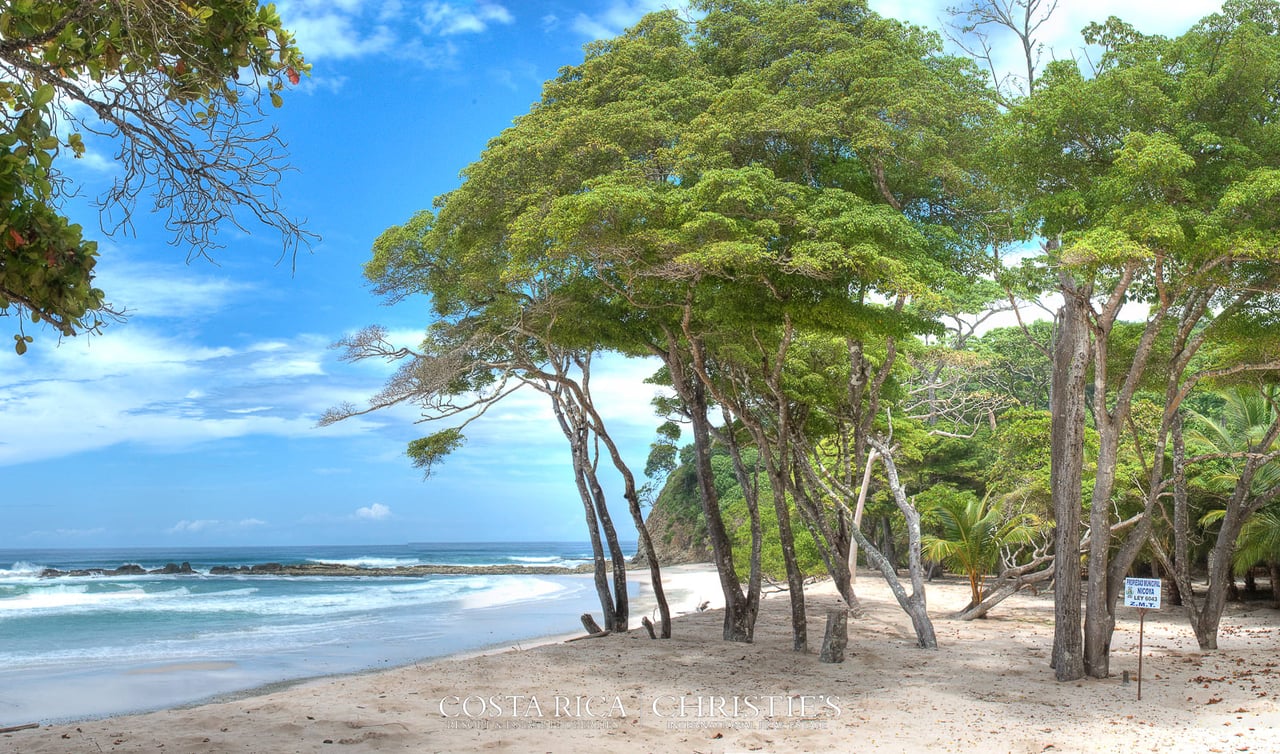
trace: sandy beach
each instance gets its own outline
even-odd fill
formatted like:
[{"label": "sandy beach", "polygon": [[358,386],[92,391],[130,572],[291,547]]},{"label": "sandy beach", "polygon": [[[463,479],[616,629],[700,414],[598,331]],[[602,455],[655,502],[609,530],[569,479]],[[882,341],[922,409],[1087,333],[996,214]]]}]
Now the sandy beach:
[{"label": "sandy beach", "polygon": [[[1229,607],[1218,652],[1200,653],[1178,607],[1147,614],[1141,702],[1135,684],[1123,685],[1121,672],[1137,673],[1137,613],[1123,608],[1113,645],[1113,679],[1058,683],[1047,664],[1052,630],[1052,598],[1048,593],[1016,595],[985,620],[961,623],[943,617],[965,604],[968,585],[954,578],[933,582],[928,591],[941,649],[917,649],[908,621],[879,579],[866,572],[857,581],[868,616],[850,623],[850,653],[842,665],[818,662],[826,608],[839,605],[828,582],[808,588],[810,654],[792,653],[786,593],[774,593],[764,602],[753,645],[721,642],[721,614],[714,610],[679,617],[671,640],[650,640],[643,629],[601,638],[527,646],[427,662],[375,673],[322,679],[237,699],[188,708],[35,728],[0,735],[0,751],[7,752],[379,752],[745,752],[1280,752],[1280,614],[1255,604]],[[686,603],[715,582],[705,568],[671,572]],[[577,616],[566,616],[567,631]]]}]

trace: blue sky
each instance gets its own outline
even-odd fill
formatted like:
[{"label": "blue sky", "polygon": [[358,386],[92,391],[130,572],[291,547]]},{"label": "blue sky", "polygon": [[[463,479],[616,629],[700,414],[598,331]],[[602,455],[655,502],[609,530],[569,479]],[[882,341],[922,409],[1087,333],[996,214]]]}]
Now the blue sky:
[{"label": "blue sky", "polygon": [[[383,384],[387,366],[342,364],[328,344],[370,323],[384,324],[410,343],[427,322],[422,300],[385,308],[365,287],[360,270],[377,235],[458,185],[458,172],[478,157],[485,144],[538,99],[542,82],[581,59],[582,44],[617,33],[666,1],[650,0],[535,2],[294,0],[276,3],[314,69],[272,117],[289,143],[292,167],[284,186],[286,208],[322,237],[295,265],[278,264],[279,240],[261,229],[225,233],[216,264],[187,260],[141,204],[135,235],[104,238],[94,213],[81,205],[67,208],[100,243],[99,286],[131,315],[99,336],[64,340],[42,330],[26,356],[0,351],[0,548],[273,544],[367,544],[415,541],[584,540],[585,530],[563,439],[540,395],[517,395],[468,429],[469,441],[426,483],[403,455],[407,441],[430,432],[408,408],[317,429],[319,414],[344,400],[359,404]],[[593,385],[634,467],[641,470],[656,422],[648,402],[653,389],[640,383],[654,365],[613,358],[598,363]],[[1198,1],[1127,3],[1123,16],[1146,32],[1176,33],[1219,4]],[[1071,50],[1074,30],[1113,11],[1104,2],[1068,2],[1050,32],[1056,51]],[[109,149],[92,145],[90,156],[67,169],[89,197],[107,187],[115,170]],[[947,2],[876,1],[874,9],[933,27]],[[615,485],[616,519],[628,518]]]}]

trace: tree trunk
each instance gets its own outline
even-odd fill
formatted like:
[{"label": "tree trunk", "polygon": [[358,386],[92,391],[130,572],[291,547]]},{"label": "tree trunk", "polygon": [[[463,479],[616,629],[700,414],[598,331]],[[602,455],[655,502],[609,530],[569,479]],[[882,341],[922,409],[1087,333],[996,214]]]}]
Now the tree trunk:
[{"label": "tree trunk", "polygon": [[777,455],[785,458],[784,453],[774,454],[766,443],[759,447],[768,472],[773,495],[774,508],[778,521],[780,542],[788,581],[793,633],[793,650],[797,652],[807,652],[807,622],[804,591],[804,577],[797,562],[790,512],[787,502],[787,470],[779,467]]},{"label": "tree trunk", "polygon": [[[1111,495],[1114,487],[1119,441],[1119,429],[1107,416],[1094,412],[1100,438],[1090,516],[1090,531],[1096,533],[1091,537],[1088,564],[1088,585],[1086,596],[1084,635],[1084,664],[1086,673],[1093,678],[1108,678],[1110,641],[1114,628],[1114,600],[1110,599],[1108,584],[1111,538],[1104,534],[1110,531]],[[1094,396],[1096,400],[1105,406],[1105,401]]]},{"label": "tree trunk", "polygon": [[[593,492],[593,486],[598,493],[598,483],[590,480],[591,470],[586,447],[588,431],[579,420],[580,416],[569,416],[572,409],[561,387],[545,391],[551,399],[553,412],[563,433],[570,444],[572,462],[576,484],[581,498],[593,553],[593,576],[607,630],[616,630],[616,606],[613,595],[610,590],[608,569],[601,537],[597,509],[602,501]],[[616,561],[616,535],[609,544]],[[623,575],[622,592],[625,598],[625,575]],[[616,588],[618,575],[615,571],[614,576]],[[626,630],[625,621],[620,630]]]},{"label": "tree trunk", "polygon": [[1073,283],[1063,274],[1061,289],[1064,295],[1055,342],[1053,383],[1051,387],[1051,490],[1055,519],[1055,552],[1060,554],[1054,561],[1055,620],[1051,665],[1059,682],[1082,678],[1085,672],[1081,626],[1081,579],[1078,552],[1082,506],[1083,456],[1086,406],[1085,386],[1089,356],[1088,325],[1084,308]]},{"label": "tree trunk", "polygon": [[[908,597],[898,584],[895,594],[900,604],[911,618],[920,646],[924,648],[937,649],[937,640],[927,609],[921,548],[922,537],[919,513],[908,499],[900,480],[892,453],[889,448],[876,439],[868,437],[868,441],[882,456],[889,487],[896,505],[903,515],[907,525],[908,539],[908,570],[912,585],[912,593]],[[890,564],[885,563],[880,566],[882,571],[893,570]],[[895,572],[889,587],[893,590],[897,582]],[[874,553],[868,548],[868,557]]]},{"label": "tree trunk", "polygon": [[[852,518],[852,526],[860,527],[862,522],[874,462],[877,458],[877,453],[873,448],[867,455],[857,501]],[[847,565],[849,573],[850,589],[851,594],[856,581],[856,574],[858,554],[858,548],[856,540],[851,539],[847,559]]]},{"label": "tree trunk", "polygon": [[[695,469],[705,521],[725,601],[723,640],[748,643],[752,641],[755,618],[755,606],[742,591],[741,584],[732,559],[732,544],[723,521],[714,484],[714,474],[711,464],[711,436],[707,400],[703,385],[695,380],[691,386],[685,382],[695,449]],[[681,380],[672,380],[678,384]]]},{"label": "tree trunk", "polygon": [[843,663],[848,640],[847,623],[848,610],[834,608],[827,611],[827,620],[824,638],[819,658],[822,663]]},{"label": "tree trunk", "polygon": [[575,478],[584,507],[584,511],[593,553],[593,576],[595,586],[607,627],[612,628],[611,623],[614,612],[613,598],[610,588],[607,566],[597,520],[578,454],[574,452],[574,466]]},{"label": "tree trunk", "polygon": [[658,557],[645,521],[633,475],[623,459],[618,449],[596,414],[595,418],[597,436],[603,440],[615,467],[624,478],[624,497],[627,501],[630,515],[637,532],[641,552],[643,552],[649,569],[651,585],[659,613],[662,639],[671,638],[671,621],[670,610],[665,594]]},{"label": "tree trunk", "polygon": [[593,433],[604,443],[615,468],[624,480],[624,497],[639,539],[640,549],[644,554],[649,569],[651,585],[659,612],[662,638],[671,638],[671,616],[662,581],[660,565],[644,517],[635,483],[635,478],[608,431],[592,400],[589,387],[590,369],[590,356],[577,360],[583,377],[577,384],[568,383],[578,392],[583,411],[589,419]]},{"label": "tree trunk", "polygon": [[1269,573],[1270,585],[1273,609],[1280,609],[1280,563],[1274,560],[1272,560],[1267,563]]},{"label": "tree trunk", "polygon": [[626,631],[629,626],[629,599],[626,572],[626,555],[619,542],[596,471],[596,466],[587,459],[583,459],[586,464],[586,476],[588,485],[612,560],[612,578],[614,597],[614,610],[610,623],[606,628],[613,631]]},{"label": "tree trunk", "polygon": [[837,501],[837,527],[833,528],[817,499],[821,496],[811,489],[806,480],[818,476],[798,443],[792,443],[792,472],[789,489],[803,524],[809,532],[839,593],[848,606],[853,617],[858,618],[865,614],[853,591],[853,575],[848,566],[848,551],[856,545],[848,530],[847,507]]},{"label": "tree trunk", "polygon": [[881,552],[890,565],[896,570],[898,562],[891,520],[887,515],[880,516],[881,542]]},{"label": "tree trunk", "polygon": [[960,620],[972,620],[985,617],[991,609],[1026,586],[1051,580],[1054,573],[1054,565],[1051,560],[1047,565],[1042,563],[1040,571],[1032,571],[1026,566],[1006,572],[997,578],[980,602],[964,609],[951,617]]}]

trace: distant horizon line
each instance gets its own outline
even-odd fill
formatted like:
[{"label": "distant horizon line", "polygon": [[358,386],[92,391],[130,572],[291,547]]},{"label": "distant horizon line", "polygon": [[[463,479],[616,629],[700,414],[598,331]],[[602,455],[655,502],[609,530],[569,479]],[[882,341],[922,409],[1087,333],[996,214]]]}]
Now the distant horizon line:
[{"label": "distant horizon line", "polygon": [[[102,550],[111,549],[156,550],[242,549],[265,548],[305,548],[338,547],[350,548],[371,547],[462,545],[528,544],[549,545],[590,545],[590,540],[542,540],[496,539],[494,540],[455,540],[367,543],[258,544],[239,544],[217,545],[208,544],[192,545],[99,545],[0,547],[0,553],[39,550]],[[633,546],[638,544],[638,540],[619,540],[619,544],[625,546]]]}]

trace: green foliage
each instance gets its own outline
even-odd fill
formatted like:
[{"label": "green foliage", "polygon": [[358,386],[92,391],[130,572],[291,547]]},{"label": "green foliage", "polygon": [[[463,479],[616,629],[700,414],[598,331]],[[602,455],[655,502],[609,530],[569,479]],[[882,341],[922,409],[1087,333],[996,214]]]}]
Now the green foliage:
[{"label": "green foliage", "polygon": [[438,464],[448,455],[462,446],[466,441],[460,429],[451,428],[440,431],[428,436],[410,441],[406,453],[412,460],[414,467],[423,470],[424,478],[429,478]]},{"label": "green foliage", "polygon": [[[99,327],[106,307],[103,291],[93,286],[97,247],[61,214],[60,201],[67,191],[58,165],[85,154],[84,131],[115,139],[123,173],[101,207],[122,212],[124,228],[136,197],[145,187],[155,187],[158,207],[171,207],[170,229],[198,255],[213,246],[212,232],[220,218],[234,218],[235,207],[246,207],[256,218],[281,229],[288,246],[305,234],[275,206],[275,135],[251,136],[241,116],[264,92],[277,107],[286,81],[296,84],[308,68],[273,6],[250,0],[219,0],[202,5],[171,2],[141,3],[31,0],[6,4],[0,12],[0,208],[0,312],[48,324],[64,336]],[[20,354],[30,338],[20,334],[14,337]]]},{"label": "green foliage", "polygon": [[960,491],[947,486],[936,486],[917,495],[916,502],[922,513],[928,512],[939,528],[939,535],[926,534],[922,540],[923,551],[929,558],[944,563],[953,570],[965,574],[970,581],[972,606],[982,601],[982,577],[994,571],[999,564],[1003,548],[1030,543],[1042,527],[1039,519],[1029,514],[1007,514],[1002,505],[989,497],[980,499],[970,491]]}]

